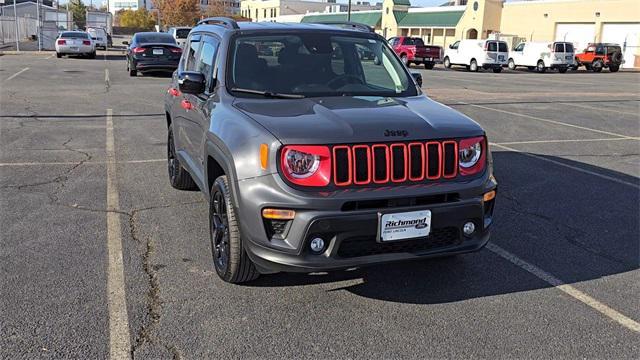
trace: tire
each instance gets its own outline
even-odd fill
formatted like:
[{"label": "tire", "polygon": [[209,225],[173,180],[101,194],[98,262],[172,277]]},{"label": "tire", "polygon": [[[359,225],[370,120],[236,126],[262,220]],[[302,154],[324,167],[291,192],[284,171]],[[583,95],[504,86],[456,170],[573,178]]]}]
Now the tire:
[{"label": "tire", "polygon": [[623,56],[622,52],[618,51],[617,51],[609,55],[609,61],[612,63],[618,64],[622,62],[623,58]]},{"label": "tire", "polygon": [[448,69],[452,68],[451,67],[450,59],[447,57],[445,57],[443,63],[444,67]]},{"label": "tire", "polygon": [[602,61],[603,60],[597,59],[591,65],[592,71],[596,73],[598,73],[602,71],[604,65]]},{"label": "tire", "polygon": [[544,73],[546,70],[546,68],[544,62],[541,60],[539,60],[536,67],[536,71],[540,73]]},{"label": "tire", "polygon": [[469,70],[473,72],[477,72],[479,70],[478,68],[477,61],[474,59],[472,59],[469,66]]},{"label": "tire", "polygon": [[425,62],[424,64],[424,68],[430,70],[434,68],[435,64],[436,63],[430,62]]},{"label": "tire", "polygon": [[135,77],[137,76],[137,72],[134,67],[133,69],[131,65],[128,61],[127,68],[130,77]]},{"label": "tire", "polygon": [[609,67],[609,71],[612,72],[618,72],[620,68],[620,65],[610,65]]},{"label": "tire", "polygon": [[56,53],[56,57],[58,58],[62,58],[62,54],[58,53]]},{"label": "tire", "polygon": [[558,70],[559,73],[566,73],[568,69],[567,67],[559,67]]},{"label": "tire", "polygon": [[492,69],[494,73],[500,73],[502,72],[502,68],[500,67],[496,67],[498,68],[494,68]]},{"label": "tire", "polygon": [[508,68],[511,70],[515,70],[516,68],[516,66],[514,61],[511,57],[508,61]]},{"label": "tire", "polygon": [[239,225],[235,212],[233,202],[226,175],[222,175],[216,179],[210,191],[209,213],[210,235],[214,266],[217,274],[225,282],[237,284],[253,280],[259,277],[259,273],[244,249],[240,234]]},{"label": "tire", "polygon": [[181,164],[175,153],[175,148],[172,125],[170,125],[168,130],[167,151],[167,164],[170,183],[173,188],[180,190],[195,190],[198,188],[191,176]]}]

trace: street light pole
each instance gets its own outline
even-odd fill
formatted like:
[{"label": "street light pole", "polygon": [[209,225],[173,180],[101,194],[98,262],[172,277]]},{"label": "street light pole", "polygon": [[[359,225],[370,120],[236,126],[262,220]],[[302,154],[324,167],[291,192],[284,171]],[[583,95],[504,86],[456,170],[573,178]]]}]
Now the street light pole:
[{"label": "street light pole", "polygon": [[351,4],[352,0],[349,0],[348,3],[348,16],[347,21],[351,22]]},{"label": "street light pole", "polygon": [[40,10],[40,0],[37,0],[36,8],[37,12],[37,35],[38,47],[38,51],[41,51],[42,44],[41,43],[41,37],[42,31],[41,27]]},{"label": "street light pole", "polygon": [[19,43],[19,35],[17,9],[16,4],[16,0],[14,0],[13,6],[14,12],[15,27],[16,45],[16,51],[20,52]]}]

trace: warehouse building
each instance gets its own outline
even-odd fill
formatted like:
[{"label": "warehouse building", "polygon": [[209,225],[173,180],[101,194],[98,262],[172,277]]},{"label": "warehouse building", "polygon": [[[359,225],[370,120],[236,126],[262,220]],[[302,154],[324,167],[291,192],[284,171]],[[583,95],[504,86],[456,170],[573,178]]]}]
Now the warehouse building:
[{"label": "warehouse building", "polygon": [[[351,19],[374,27],[378,33],[387,38],[395,36],[413,36],[420,37],[428,44],[447,46],[460,39],[482,39],[492,36],[498,36],[508,40],[512,46],[519,41],[550,41],[561,40],[574,42],[577,49],[584,49],[587,43],[594,42],[618,43],[623,49],[625,63],[623,67],[640,67],[640,0],[528,0],[503,2],[502,0],[458,0],[450,1],[438,7],[411,7],[409,0],[384,0],[381,10],[352,12]],[[347,12],[325,13],[307,13],[299,21],[308,22],[347,20]]]}]

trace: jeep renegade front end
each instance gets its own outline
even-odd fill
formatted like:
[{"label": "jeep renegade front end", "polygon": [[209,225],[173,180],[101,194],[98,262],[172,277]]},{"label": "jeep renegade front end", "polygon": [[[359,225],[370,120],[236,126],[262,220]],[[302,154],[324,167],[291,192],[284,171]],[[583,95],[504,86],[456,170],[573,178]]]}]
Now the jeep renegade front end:
[{"label": "jeep renegade front end", "polygon": [[[181,63],[165,98],[168,130],[168,165],[171,184],[178,189],[199,188],[209,200],[210,235],[215,269],[223,280],[236,283],[255,279],[260,273],[328,271],[372,264],[450,255],[480,250],[489,240],[497,184],[494,178],[486,134],[479,125],[463,115],[424,96],[414,78],[382,37],[360,24],[312,24],[236,23],[230,19],[212,18],[201,21],[190,34]],[[362,52],[376,54],[371,57],[361,57]]]}]

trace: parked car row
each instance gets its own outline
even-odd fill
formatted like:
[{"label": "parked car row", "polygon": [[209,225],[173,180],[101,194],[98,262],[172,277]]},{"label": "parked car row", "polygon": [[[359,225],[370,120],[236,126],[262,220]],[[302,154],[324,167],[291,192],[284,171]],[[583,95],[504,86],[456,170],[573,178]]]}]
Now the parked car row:
[{"label": "parked car row", "polygon": [[618,44],[596,43],[590,44],[580,53],[576,53],[574,45],[570,42],[561,41],[553,42],[522,42],[509,51],[507,42],[498,40],[462,40],[453,42],[443,54],[441,47],[433,45],[425,45],[422,39],[417,37],[394,37],[388,40],[389,44],[408,67],[412,64],[423,64],[426,69],[432,69],[436,63],[442,62],[446,69],[454,65],[459,66],[464,66],[470,71],[477,71],[481,69],[490,69],[497,74],[506,66],[512,70],[522,67],[539,72],[554,70],[563,73],[570,69],[575,70],[582,66],[591,71],[600,72],[604,69],[608,69],[612,72],[617,72],[623,63],[623,57],[621,48]]}]

